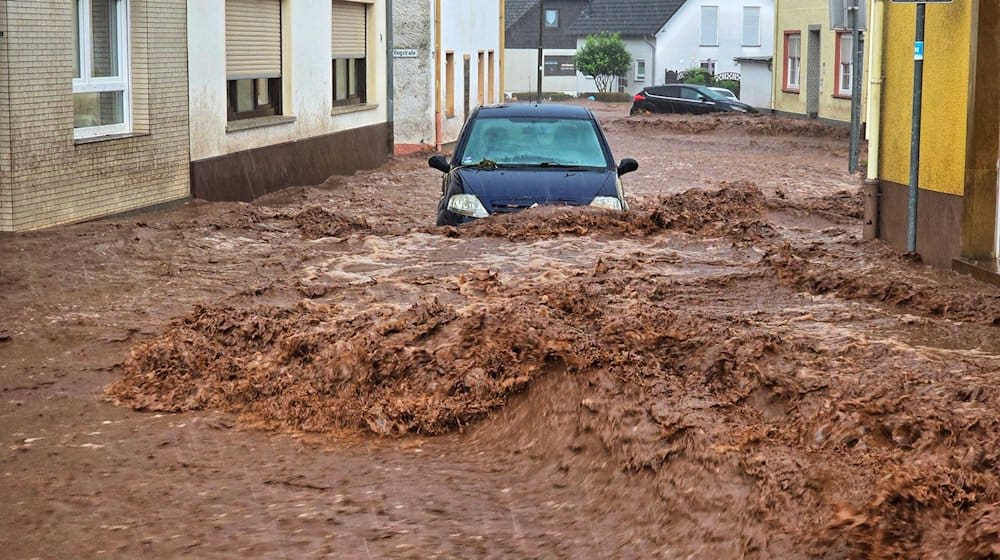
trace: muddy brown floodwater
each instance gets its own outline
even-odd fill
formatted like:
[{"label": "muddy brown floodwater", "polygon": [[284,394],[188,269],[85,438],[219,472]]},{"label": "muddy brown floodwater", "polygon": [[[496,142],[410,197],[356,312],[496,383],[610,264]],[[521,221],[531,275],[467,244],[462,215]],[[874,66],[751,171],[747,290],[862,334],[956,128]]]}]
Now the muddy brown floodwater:
[{"label": "muddy brown floodwater", "polygon": [[0,238],[0,438],[0,544],[4,558],[960,558],[1000,558],[1000,291],[951,273],[933,270],[860,238],[860,188],[844,171],[847,149],[844,133],[807,122],[731,117],[624,117],[625,106],[597,105],[616,153],[643,165],[626,179],[631,212],[540,208],[459,228],[432,227],[440,177],[419,158],[397,158],[376,171],[276,193],[251,204],[191,204],[172,210]]}]

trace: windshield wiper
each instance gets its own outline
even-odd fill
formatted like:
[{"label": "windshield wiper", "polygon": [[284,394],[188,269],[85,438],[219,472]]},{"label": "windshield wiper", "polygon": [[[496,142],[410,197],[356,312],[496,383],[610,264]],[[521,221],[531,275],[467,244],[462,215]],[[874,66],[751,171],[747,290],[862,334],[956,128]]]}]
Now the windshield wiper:
[{"label": "windshield wiper", "polygon": [[571,164],[565,164],[557,162],[541,162],[535,165],[540,167],[547,168],[572,169],[590,169],[590,167],[581,165]]}]

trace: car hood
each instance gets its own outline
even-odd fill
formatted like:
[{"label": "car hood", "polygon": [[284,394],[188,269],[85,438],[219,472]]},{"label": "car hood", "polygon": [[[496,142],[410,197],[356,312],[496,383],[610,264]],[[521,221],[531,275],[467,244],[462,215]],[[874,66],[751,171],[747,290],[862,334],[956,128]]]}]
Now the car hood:
[{"label": "car hood", "polygon": [[476,195],[490,213],[513,211],[537,205],[589,205],[596,196],[617,196],[616,171],[606,169],[581,171],[564,169],[519,169],[515,168],[481,169],[466,168],[453,170],[453,180],[459,181],[463,192]]}]

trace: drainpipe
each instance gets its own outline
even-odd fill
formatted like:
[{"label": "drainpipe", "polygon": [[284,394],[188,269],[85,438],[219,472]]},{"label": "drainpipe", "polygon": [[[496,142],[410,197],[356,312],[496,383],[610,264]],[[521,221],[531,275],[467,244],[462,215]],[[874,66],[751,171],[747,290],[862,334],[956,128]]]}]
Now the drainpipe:
[{"label": "drainpipe", "polygon": [[386,89],[387,123],[389,130],[389,139],[388,154],[393,156],[395,143],[394,130],[394,59],[392,53],[394,41],[393,38],[393,0],[386,0],[385,6],[386,14]]},{"label": "drainpipe", "polygon": [[[644,38],[644,42],[651,47],[652,57],[652,75],[653,79],[650,85],[653,86],[657,85],[656,82],[656,77],[658,73],[656,65],[656,61],[657,51],[655,42],[649,42],[648,38]],[[655,35],[653,36],[648,36],[655,39]],[[647,75],[651,75],[650,74],[647,69]]]},{"label": "drainpipe", "polygon": [[777,94],[779,88],[776,87],[778,76],[778,70],[775,68],[783,68],[784,62],[783,58],[784,56],[783,48],[784,50],[783,32],[781,28],[779,19],[781,0],[775,0],[774,13],[775,25],[774,25],[773,48],[771,67],[772,76],[770,102],[771,115],[775,114]]},{"label": "drainpipe", "polygon": [[499,40],[499,69],[497,70],[499,75],[499,92],[498,99],[502,104],[505,100],[505,45],[506,23],[505,10],[506,0],[499,0],[500,33]]},{"label": "drainpipe", "polygon": [[880,211],[879,178],[881,126],[881,113],[883,77],[884,0],[871,0],[871,20],[869,24],[869,61],[868,74],[870,82],[868,97],[867,118],[868,148],[868,158],[866,178],[863,189],[864,203],[863,226],[863,238],[868,240],[877,238],[879,234],[877,225]]},{"label": "drainpipe", "polygon": [[435,61],[435,150],[439,153],[442,149],[443,141],[443,121],[441,91],[442,59],[443,61],[441,24],[441,0],[434,0],[434,20],[433,24]]}]

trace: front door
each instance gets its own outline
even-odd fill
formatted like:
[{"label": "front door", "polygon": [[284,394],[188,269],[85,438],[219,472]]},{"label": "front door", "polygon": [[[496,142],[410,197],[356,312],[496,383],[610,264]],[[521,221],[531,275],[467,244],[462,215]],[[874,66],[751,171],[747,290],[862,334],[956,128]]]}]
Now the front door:
[{"label": "front door", "polygon": [[820,88],[822,76],[821,67],[821,30],[810,28],[808,36],[807,81],[806,112],[808,117],[813,118],[818,117],[820,101]]}]

